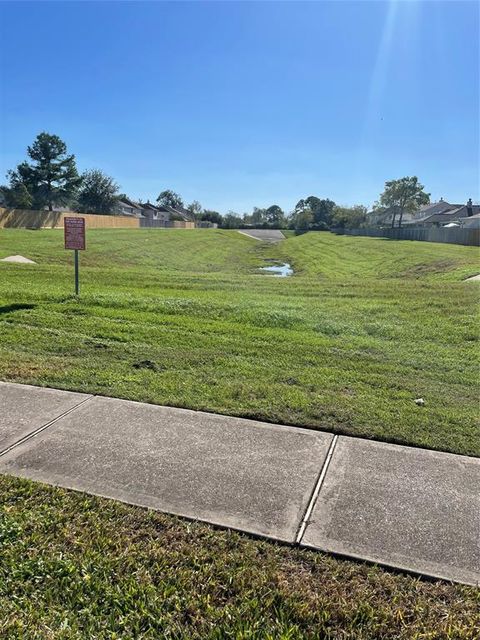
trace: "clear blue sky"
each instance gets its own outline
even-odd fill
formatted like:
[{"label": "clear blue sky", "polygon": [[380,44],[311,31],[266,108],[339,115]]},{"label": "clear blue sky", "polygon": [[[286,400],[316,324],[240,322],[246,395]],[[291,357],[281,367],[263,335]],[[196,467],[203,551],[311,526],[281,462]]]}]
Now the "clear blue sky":
[{"label": "clear blue sky", "polygon": [[388,179],[417,174],[435,200],[442,196],[453,202],[479,199],[479,5],[475,2],[335,2],[192,2],[42,2],[0,3],[1,67],[1,100],[0,177],[24,158],[27,146],[42,129],[61,136],[75,155],[80,169],[100,168],[113,176],[131,197],[154,200],[162,189],[173,188],[188,202],[197,198],[206,208],[241,211],[277,203],[289,211],[298,199],[313,194],[344,204],[372,204]]}]

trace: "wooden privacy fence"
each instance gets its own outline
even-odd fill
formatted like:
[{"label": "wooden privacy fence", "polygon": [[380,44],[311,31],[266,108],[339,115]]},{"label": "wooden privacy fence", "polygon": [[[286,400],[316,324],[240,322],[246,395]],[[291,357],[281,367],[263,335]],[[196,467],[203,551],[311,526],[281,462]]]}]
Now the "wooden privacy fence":
[{"label": "wooden privacy fence", "polygon": [[134,217],[110,215],[82,214],[67,212],[58,212],[12,209],[0,208],[0,227],[9,228],[29,228],[33,229],[48,228],[63,228],[63,221],[64,217],[83,217],[86,221],[87,228],[139,228],[139,219]]},{"label": "wooden privacy fence", "polygon": [[412,240],[443,243],[450,243],[471,246],[480,246],[480,229],[456,228],[438,228],[421,228],[411,229],[407,228],[377,229],[333,229],[332,231],[341,235],[381,237],[397,240]]},{"label": "wooden privacy fence", "polygon": [[195,228],[195,222],[191,221],[166,221],[144,218],[139,220],[140,224],[140,228],[176,228],[191,229]]},{"label": "wooden privacy fence", "polygon": [[191,229],[195,228],[195,221],[166,221],[143,219],[127,216],[74,213],[70,212],[56,212],[0,208],[0,228],[28,228],[32,229],[49,228],[63,228],[63,217],[85,217],[87,229],[101,228],[182,228]]}]

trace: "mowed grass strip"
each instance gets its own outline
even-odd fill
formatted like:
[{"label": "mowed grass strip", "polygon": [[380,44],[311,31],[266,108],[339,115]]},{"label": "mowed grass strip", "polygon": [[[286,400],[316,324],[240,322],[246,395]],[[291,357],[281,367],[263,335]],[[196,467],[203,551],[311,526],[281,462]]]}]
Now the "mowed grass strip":
[{"label": "mowed grass strip", "polygon": [[169,638],[257,640],[343,639],[360,640],[382,639],[409,640],[414,638],[472,640],[480,636],[480,590],[471,587],[427,581],[365,564],[336,559],[319,553],[252,539],[236,532],[219,530],[201,523],[187,521],[115,502],[9,477],[0,477],[1,506],[0,511],[0,637],[15,640],[67,640],[93,638],[100,640]]},{"label": "mowed grass strip", "polygon": [[292,259],[297,271],[335,280],[366,278],[380,279],[391,278],[421,278],[425,276],[433,276],[434,280],[445,280],[456,281],[479,273],[479,251],[477,247],[463,247],[458,245],[411,241],[398,241],[385,238],[373,238],[357,236],[333,236],[329,232],[311,233],[290,237],[288,242],[275,245],[275,255]]},{"label": "mowed grass strip", "polygon": [[[37,265],[0,264],[0,379],[57,387],[310,427],[472,455],[480,455],[480,434],[478,420],[478,284],[462,280],[480,271],[477,248],[433,243],[405,242],[317,233],[292,236],[276,245],[264,244],[231,230],[89,230],[87,250],[81,254],[81,297],[76,301],[71,294],[73,286],[72,253],[64,250],[61,230],[32,231],[0,229],[0,257],[19,253],[37,261]],[[257,272],[272,258],[292,263],[297,273],[291,278],[276,278]],[[422,408],[413,402],[421,396],[426,404]]]}]

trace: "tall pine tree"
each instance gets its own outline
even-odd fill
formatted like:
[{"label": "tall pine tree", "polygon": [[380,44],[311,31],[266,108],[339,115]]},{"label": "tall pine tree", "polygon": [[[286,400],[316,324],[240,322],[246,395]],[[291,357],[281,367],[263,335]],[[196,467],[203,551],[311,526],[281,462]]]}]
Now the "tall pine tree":
[{"label": "tall pine tree", "polygon": [[57,136],[44,132],[39,134],[32,145],[28,147],[28,155],[33,162],[26,161],[18,165],[16,170],[9,172],[11,187],[22,182],[31,196],[34,208],[39,209],[46,207],[51,211],[54,205],[66,205],[73,199],[81,182],[81,178],[78,174],[74,155],[68,155],[66,144]]}]

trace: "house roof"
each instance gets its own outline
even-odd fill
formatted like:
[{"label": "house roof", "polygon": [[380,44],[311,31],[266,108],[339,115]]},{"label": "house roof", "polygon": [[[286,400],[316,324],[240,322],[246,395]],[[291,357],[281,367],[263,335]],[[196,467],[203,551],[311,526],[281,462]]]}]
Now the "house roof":
[{"label": "house roof", "polygon": [[396,204],[395,206],[391,206],[386,208],[382,211],[383,210],[375,210],[375,209],[368,212],[367,215],[380,216],[384,216],[391,215],[395,210],[397,214],[398,212],[399,214],[399,208]]},{"label": "house roof", "polygon": [[453,219],[458,219],[460,210],[464,208],[466,209],[466,205],[454,204],[441,200],[441,201],[427,205],[425,205],[413,214],[413,218],[405,222],[406,225],[416,225],[427,222],[429,223],[440,222],[448,222]]},{"label": "house roof", "polygon": [[138,209],[140,212],[142,211],[142,207],[137,203],[127,198],[123,198],[119,200],[119,204],[124,204],[131,207]]},{"label": "house roof", "polygon": [[464,220],[480,219],[480,205],[473,205],[472,209],[475,211],[476,210],[478,211],[471,216],[462,216],[461,219]]},{"label": "house roof", "polygon": [[423,222],[432,223],[438,222],[442,223],[446,223],[454,220],[458,220],[461,215],[462,210],[465,209],[465,215],[466,213],[466,207],[461,206],[457,208],[443,213],[437,213],[422,219]]},{"label": "house roof", "polygon": [[[405,214],[403,220],[403,225],[408,226],[413,226],[424,223],[447,223],[453,220],[458,220],[463,217],[470,219],[474,216],[468,216],[467,204],[455,204],[449,203],[443,200],[439,201],[425,205],[411,214]],[[392,215],[395,209],[398,216],[399,211],[397,207],[389,207],[382,214],[371,210],[370,214],[377,216],[377,219],[384,219]],[[480,214],[480,205],[472,205],[473,214]]]},{"label": "house roof", "polygon": [[184,220],[189,221],[193,220],[192,214],[187,210],[182,207],[171,207],[167,205],[163,205],[158,207],[157,206],[157,210],[163,212],[167,212],[171,214],[176,214]]},{"label": "house roof", "polygon": [[472,211],[472,215],[468,216],[468,210],[467,205],[463,206],[458,210],[458,214],[459,218],[467,218],[465,219],[477,218],[480,214],[480,205],[472,205],[471,207]]},{"label": "house roof", "polygon": [[472,205],[471,207],[473,214],[472,216],[468,216],[468,205],[460,205],[454,209],[444,213],[432,215],[424,220],[426,222],[448,222],[452,220],[457,220],[461,218],[465,218],[470,219],[476,215],[480,214],[480,205]]},{"label": "house roof", "polygon": [[417,219],[421,216],[425,215],[425,216],[429,215],[440,214],[463,206],[459,204],[452,204],[442,200],[440,201],[428,204],[421,207],[416,213]]},{"label": "house roof", "polygon": [[177,207],[176,209],[177,213],[181,215],[182,216],[184,220],[189,221],[194,220],[194,217],[192,213],[186,209],[182,207]]},{"label": "house roof", "polygon": [[161,207],[159,207],[149,202],[145,203],[142,206],[143,209],[150,209],[157,212],[162,210]]}]

